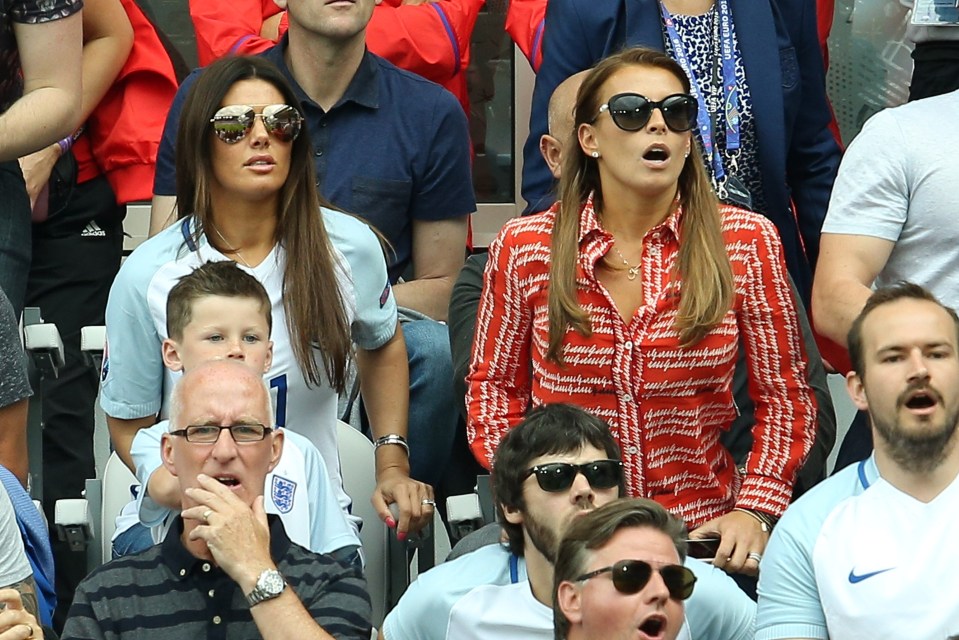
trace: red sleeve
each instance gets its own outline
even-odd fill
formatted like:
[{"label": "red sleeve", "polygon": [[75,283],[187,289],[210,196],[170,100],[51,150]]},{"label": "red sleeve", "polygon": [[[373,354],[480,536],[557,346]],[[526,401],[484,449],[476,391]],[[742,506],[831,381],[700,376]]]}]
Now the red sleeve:
[{"label": "red sleeve", "polygon": [[525,416],[530,400],[530,352],[532,325],[530,309],[526,303],[515,261],[515,254],[523,248],[513,243],[508,224],[489,247],[489,258],[484,277],[484,286],[478,310],[471,364],[467,380],[468,437],[474,456],[485,468],[490,468],[493,456],[502,437]]},{"label": "red sleeve", "polygon": [[505,27],[507,32],[529,61],[534,71],[538,72],[542,59],[542,41],[545,22],[545,16],[547,0],[511,0],[507,11]]},{"label": "red sleeve", "polygon": [[464,71],[469,58],[470,40],[479,10],[485,0],[438,0],[416,5],[391,4],[384,2],[375,7],[372,18],[367,28],[367,45],[372,52],[385,58],[399,67],[411,71],[439,84],[445,84],[458,73]]},{"label": "red sleeve", "polygon": [[[157,152],[167,114],[178,85],[172,64],[155,29],[133,0],[120,0],[134,30],[133,47],[118,76],[87,121],[84,136],[89,142],[87,153],[110,183],[119,204],[151,198]],[[78,155],[85,147],[77,148]]]},{"label": "red sleeve", "polygon": [[264,20],[279,12],[279,7],[271,0],[190,0],[189,8],[195,31],[199,64],[203,66],[227,54],[250,55],[262,52],[275,45],[275,41],[261,37],[260,33]]},{"label": "red sleeve", "polygon": [[806,378],[806,356],[791,291],[787,279],[781,244],[773,223],[758,216],[751,216],[754,236],[748,243],[744,237],[729,250],[739,252],[746,273],[737,295],[741,299],[738,318],[749,374],[749,391],[755,405],[754,445],[747,461],[745,477],[736,506],[782,515],[790,501],[795,478],[811,447],[815,434],[816,408],[814,396]]}]

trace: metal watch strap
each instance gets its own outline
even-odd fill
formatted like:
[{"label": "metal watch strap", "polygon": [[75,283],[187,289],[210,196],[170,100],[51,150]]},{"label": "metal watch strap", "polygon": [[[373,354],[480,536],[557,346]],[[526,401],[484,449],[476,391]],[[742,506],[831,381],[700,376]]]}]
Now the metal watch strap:
[{"label": "metal watch strap", "polygon": [[250,593],[245,596],[251,608],[256,605],[268,600],[275,598],[281,595],[286,587],[286,582],[282,575],[277,570],[271,569],[263,571],[258,578],[256,584]]}]

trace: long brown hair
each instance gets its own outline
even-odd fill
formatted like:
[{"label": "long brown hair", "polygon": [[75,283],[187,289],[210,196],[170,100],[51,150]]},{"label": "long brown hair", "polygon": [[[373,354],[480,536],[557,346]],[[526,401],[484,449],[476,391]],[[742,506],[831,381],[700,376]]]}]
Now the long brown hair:
[{"label": "long brown hair", "polygon": [[[289,175],[281,190],[275,240],[286,250],[286,265],[283,277],[283,301],[293,354],[309,384],[318,385],[323,383],[313,349],[319,347],[327,379],[338,392],[344,389],[352,346],[350,328],[337,277],[339,269],[329,237],[323,224],[320,207],[334,208],[318,195],[309,133],[304,130],[292,143]],[[176,175],[178,217],[195,216],[194,242],[198,240],[213,217],[210,183],[213,174],[211,144],[222,144],[215,139],[209,120],[222,105],[223,98],[233,85],[242,80],[259,79],[273,85],[284,97],[285,102],[303,113],[303,109],[289,83],[273,64],[261,58],[240,56],[221,59],[207,67],[192,86],[183,107],[177,136]]]},{"label": "long brown hair", "polygon": [[[673,74],[682,83],[685,93],[690,91],[689,81],[681,67],[666,54],[637,46],[607,58],[595,67],[584,80],[577,94],[572,135],[566,142],[559,188],[560,202],[551,241],[550,283],[548,296],[549,342],[546,357],[558,363],[563,361],[562,349],[565,334],[570,327],[586,337],[591,336],[591,323],[588,315],[579,302],[576,283],[580,212],[590,193],[594,193],[594,204],[597,211],[603,210],[603,196],[597,161],[582,152],[576,132],[581,124],[592,122],[600,108],[600,89],[610,77],[624,67],[639,66],[663,69]],[[734,294],[733,276],[722,234],[718,202],[706,174],[698,147],[694,138],[691,152],[679,176],[678,187],[682,200],[681,238],[676,278],[683,284],[676,323],[682,346],[689,346],[700,340],[714,326],[719,323],[731,307]]]}]

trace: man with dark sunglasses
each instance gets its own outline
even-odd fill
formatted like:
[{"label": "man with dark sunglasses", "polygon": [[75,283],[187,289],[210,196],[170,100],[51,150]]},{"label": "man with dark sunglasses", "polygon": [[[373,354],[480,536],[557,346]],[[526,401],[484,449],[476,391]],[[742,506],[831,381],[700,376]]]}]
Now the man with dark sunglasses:
[{"label": "man with dark sunglasses", "polygon": [[645,498],[614,501],[572,522],[559,545],[555,568],[554,614],[555,638],[574,640],[607,640],[632,637],[638,629],[640,637],[660,640],[675,640],[680,637],[684,620],[684,602],[692,596],[697,578],[693,571],[682,564],[686,556],[686,526],[656,502]]},{"label": "man with dark sunglasses", "polygon": [[[490,544],[426,572],[413,583],[385,621],[379,637],[392,640],[552,640],[553,569],[560,537],[570,524],[579,521],[599,507],[616,502],[623,489],[623,469],[618,448],[606,423],[575,406],[553,404],[536,408],[500,442],[492,472],[493,495],[499,521],[508,543]],[[688,624],[681,620],[684,638],[703,640],[751,640],[755,606],[723,571],[693,560],[701,588],[690,605]]]},{"label": "man with dark sunglasses", "polygon": [[163,436],[163,465],[178,480],[184,510],[163,542],[137,554],[125,556],[100,567],[79,585],[64,630],[64,638],[153,638],[167,640],[225,637],[312,640],[348,639],[368,640],[371,629],[371,605],[359,568],[310,551],[290,541],[279,517],[264,513],[264,479],[280,458],[284,440],[283,430],[276,429],[269,392],[259,372],[234,359],[204,363],[184,374],[172,391],[170,431]]}]

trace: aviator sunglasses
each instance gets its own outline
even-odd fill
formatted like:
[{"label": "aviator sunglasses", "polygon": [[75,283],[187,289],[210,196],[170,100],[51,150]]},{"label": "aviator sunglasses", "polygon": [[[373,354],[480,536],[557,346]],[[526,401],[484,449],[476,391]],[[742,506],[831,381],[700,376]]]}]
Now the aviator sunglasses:
[{"label": "aviator sunglasses", "polygon": [[692,595],[697,578],[691,570],[684,566],[672,564],[663,565],[656,569],[648,562],[640,560],[621,560],[612,565],[582,575],[575,579],[575,583],[584,581],[610,571],[613,584],[618,592],[628,595],[638,593],[649,583],[654,570],[659,572],[671,598],[677,600],[686,600]]},{"label": "aviator sunglasses", "polygon": [[268,133],[281,142],[290,142],[297,137],[302,127],[303,117],[294,107],[284,104],[264,105],[261,113],[256,113],[251,105],[228,105],[219,109],[210,120],[216,135],[223,142],[229,144],[236,144],[248,135],[252,129],[256,118],[261,118]]},{"label": "aviator sunglasses", "polygon": [[577,474],[582,473],[593,489],[607,489],[619,486],[622,480],[622,462],[615,460],[608,459],[595,461],[579,465],[561,462],[543,464],[535,466],[527,470],[524,479],[534,474],[541,489],[548,492],[557,492],[569,489],[572,485]]},{"label": "aviator sunglasses", "polygon": [[607,103],[602,105],[594,121],[605,111],[609,111],[614,123],[622,130],[632,132],[637,131],[645,127],[652,115],[653,109],[659,109],[668,128],[675,132],[685,132],[695,127],[698,110],[698,104],[695,98],[688,94],[673,94],[660,101],[652,101],[638,93],[620,93],[611,97]]}]

